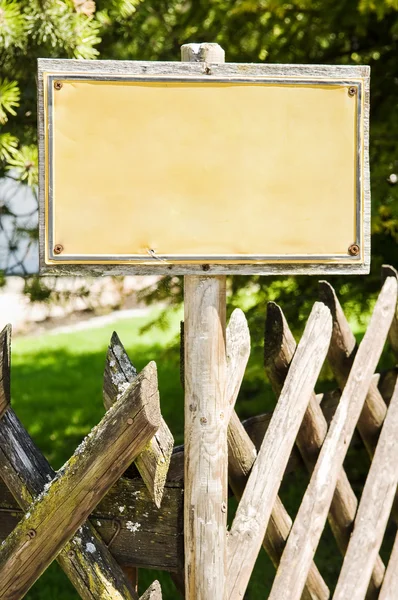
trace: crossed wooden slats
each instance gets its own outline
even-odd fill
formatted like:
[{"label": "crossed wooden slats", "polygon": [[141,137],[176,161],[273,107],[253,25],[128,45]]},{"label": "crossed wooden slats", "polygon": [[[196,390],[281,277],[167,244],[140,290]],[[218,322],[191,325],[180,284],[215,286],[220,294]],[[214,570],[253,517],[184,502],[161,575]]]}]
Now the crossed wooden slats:
[{"label": "crossed wooden slats", "polygon": [[[99,425],[92,431],[65,466],[55,475],[40,453],[35,447],[10,407],[6,409],[0,422],[1,449],[0,460],[2,476],[23,508],[30,508],[26,516],[2,544],[0,548],[0,598],[17,600],[22,597],[60,551],[59,562],[83,598],[137,598],[121,569],[91,525],[84,525],[72,541],[67,543],[74,533],[83,523],[99,500],[143,449],[153,436],[160,424],[160,414],[155,363],[150,363],[133,384],[128,388],[114,407],[108,411]],[[151,587],[146,598],[161,598],[158,586]],[[9,343],[2,347],[9,348]]]},{"label": "crossed wooden slats", "polygon": [[[270,598],[302,598],[329,598],[329,592],[312,560],[328,511],[333,530],[342,552],[346,549],[346,555],[335,596],[336,600],[347,597],[347,574],[352,570],[365,575],[350,595],[356,600],[362,600],[370,580],[375,594],[380,589],[384,567],[377,555],[387,516],[391,508],[397,476],[392,468],[386,487],[385,501],[377,515],[372,508],[372,491],[381,487],[380,466],[392,462],[393,450],[388,441],[398,434],[398,391],[393,395],[387,417],[385,404],[377,387],[378,376],[372,375],[389,329],[390,342],[395,352],[394,340],[398,339],[397,290],[396,272],[390,267],[384,267],[386,281],[375,308],[368,331],[357,352],[346,321],[333,290],[321,283],[322,298],[333,314],[332,350],[328,351],[328,358],[336,377],[344,388],[329,430],[319,406],[320,399],[312,391],[317,376],[314,372],[323,361],[325,352],[318,334],[323,328],[316,320],[328,322],[325,305],[316,305],[306,327],[306,333],[297,347],[279,308],[274,305],[269,306],[267,335],[272,339],[273,353],[266,355],[266,367],[275,390],[281,396],[272,417],[257,459],[254,446],[233,409],[248,355],[249,339],[245,318],[240,311],[234,313],[227,331],[227,349],[229,356],[228,391],[232,413],[228,431],[230,485],[238,497],[243,494],[244,503],[239,505],[237,516],[244,514],[244,528],[234,521],[228,540],[229,548],[240,544],[243,571],[235,573],[235,584],[230,584],[229,598],[241,598],[257,554],[252,550],[250,555],[242,551],[248,529],[254,536],[257,552],[262,542],[276,565],[282,559]],[[272,454],[273,476],[281,478],[297,433],[296,441],[307,469],[314,473],[293,527],[290,518],[276,495],[278,484],[263,477]],[[370,454],[376,453],[358,509],[357,526],[347,547],[358,504],[342,468],[343,455],[353,432],[357,421],[362,438]],[[394,589],[398,558],[397,541],[390,559],[380,593],[382,600],[390,599]],[[272,499],[274,494],[276,499],[271,515],[254,511],[260,499]],[[356,550],[363,541],[364,535],[371,545],[370,553],[364,553],[365,559],[360,568]],[[299,416],[286,421],[287,410],[279,409],[281,401],[305,416],[301,424]],[[184,454],[180,452],[172,456],[170,474],[178,472]],[[317,361],[310,359],[311,369],[303,368],[303,361],[317,353]],[[336,404],[339,394],[328,395],[324,403]],[[282,432],[287,447],[280,449],[282,437],[277,432]],[[383,385],[390,384],[394,376],[388,375]],[[368,527],[361,529],[361,519],[368,523]],[[288,551],[294,562],[286,561]],[[280,343],[274,343],[279,330]],[[147,593],[158,593],[155,587]],[[340,441],[346,442],[341,451]],[[114,387],[113,392],[121,391]]]},{"label": "crossed wooden slats", "polygon": [[351,371],[323,445],[312,476],[286,544],[270,596],[270,600],[298,600],[303,590],[310,563],[320,538],[333,496],[338,477],[352,436],[359,417],[389,330],[395,311],[397,299],[397,280],[389,276],[385,282],[376,304],[369,326],[356,354]]},{"label": "crossed wooden slats", "polygon": [[[268,306],[266,326],[266,334],[267,342],[265,352],[265,367],[272,386],[276,394],[280,393],[296,348],[296,343],[282,312],[278,306],[272,303]],[[343,557],[347,548],[358,506],[358,501],[343,468],[338,477],[336,486],[328,517],[331,528]],[[313,392],[297,437],[296,443],[308,471],[312,473],[328,429],[328,425],[314,392]],[[374,589],[379,589],[384,573],[384,565],[378,556],[372,575],[372,585]],[[335,324],[332,331],[336,330]],[[345,352],[342,347],[341,352]]]}]

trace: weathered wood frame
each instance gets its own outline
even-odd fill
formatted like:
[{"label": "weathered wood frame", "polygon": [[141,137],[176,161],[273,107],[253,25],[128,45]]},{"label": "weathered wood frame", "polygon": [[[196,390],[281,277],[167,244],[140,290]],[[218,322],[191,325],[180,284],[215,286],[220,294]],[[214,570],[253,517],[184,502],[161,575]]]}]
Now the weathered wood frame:
[{"label": "weathered wood frame", "polygon": [[[50,59],[38,59],[39,158],[40,248],[40,267],[42,273],[99,275],[106,274],[118,275],[129,274],[178,274],[183,275],[207,273],[205,274],[361,274],[370,272],[370,187],[368,154],[369,138],[369,67],[364,66],[236,64],[232,63],[221,64],[193,62],[90,61]],[[142,257],[138,263],[131,260],[123,263],[116,257],[111,257],[100,264],[97,258],[95,263],[75,264],[79,257],[74,257],[75,263],[65,263],[65,256],[60,257],[52,253],[52,240],[47,240],[46,209],[46,178],[48,154],[46,148],[46,119],[44,81],[45,77],[54,78],[70,78],[106,80],[147,80],[194,81],[233,81],[258,82],[276,80],[281,83],[317,82],[328,85],[338,84],[355,85],[358,90],[358,106],[361,112],[358,124],[359,157],[357,188],[363,191],[357,199],[357,239],[360,249],[360,256],[342,256],[318,257],[312,256],[248,257],[248,263],[232,264],[236,257],[197,257],[195,263],[188,261],[193,257],[179,257],[177,263],[172,260],[165,262],[150,257],[144,264]]]}]

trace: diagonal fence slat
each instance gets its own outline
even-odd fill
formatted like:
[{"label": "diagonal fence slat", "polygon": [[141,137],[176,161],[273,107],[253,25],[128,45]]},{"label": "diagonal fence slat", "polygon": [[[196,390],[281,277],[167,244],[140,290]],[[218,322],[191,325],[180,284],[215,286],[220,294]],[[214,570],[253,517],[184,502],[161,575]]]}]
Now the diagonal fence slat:
[{"label": "diagonal fence slat", "polygon": [[[320,303],[315,303],[291,365],[285,384],[255,463],[252,469],[233,522],[228,540],[227,577],[227,598],[233,600],[243,597],[256,559],[262,543],[284,471],[311,394],[325,358],[330,340],[332,324],[329,309]],[[308,569],[305,578],[307,579]]]},{"label": "diagonal fence slat", "polygon": [[[346,384],[357,350],[356,341],[332,285],[325,281],[319,281],[319,288],[320,299],[330,308],[333,318],[333,328],[332,339],[328,355],[328,361],[339,386],[342,390]],[[372,380],[357,424],[358,430],[370,456],[373,456],[382,424],[386,414],[386,405],[376,384]]]},{"label": "diagonal fence slat", "polygon": [[10,369],[11,353],[10,349],[11,343],[11,325],[7,324],[0,334],[0,418],[3,415],[10,403]]},{"label": "diagonal fence slat", "polygon": [[397,456],[396,442],[398,438],[398,385],[397,383],[385,420],[366,481],[359,505],[352,536],[349,543],[333,598],[335,600],[364,600],[374,563],[380,548],[395,495],[398,481]]},{"label": "diagonal fence slat", "polygon": [[397,532],[394,542],[393,547],[388,564],[386,570],[385,575],[382,586],[380,592],[378,600],[396,600],[396,598],[398,587],[398,534]]},{"label": "diagonal fence slat", "polygon": [[[84,523],[79,533],[78,540],[74,538],[68,542],[57,557],[58,562],[82,598],[86,600],[94,600],[99,597],[108,600],[115,598],[132,598],[131,591],[127,585],[122,571],[97,533],[94,527]],[[27,511],[35,498],[43,491],[44,487],[55,477],[55,473],[35,446],[13,411],[10,407],[4,415],[0,425],[0,471],[3,479],[23,510]],[[97,549],[95,555],[85,549],[93,543]]]},{"label": "diagonal fence slat", "polygon": [[[266,327],[266,338],[264,358],[266,371],[275,393],[279,394],[281,390],[296,349],[296,343],[280,307],[273,303],[269,303],[267,312]],[[331,528],[340,550],[344,557],[349,541],[358,506],[358,501],[343,468],[338,477],[336,487],[330,507],[328,517]],[[297,436],[296,443],[308,471],[312,474],[318,456],[327,432],[328,426],[314,391]],[[372,593],[379,589],[384,575],[384,565],[380,557],[377,557],[372,575],[371,588]]]},{"label": "diagonal fence slat", "polygon": [[[252,467],[256,461],[257,453],[256,449],[248,434],[245,430],[235,411],[230,418],[228,442],[229,456],[229,484],[236,498],[241,499]],[[279,564],[284,546],[292,525],[292,521],[281,500],[277,495],[262,544],[276,568]],[[328,588],[317,568],[312,562],[303,593],[302,600],[328,600],[330,593]]]},{"label": "diagonal fence slat", "polygon": [[[174,444],[174,439],[166,423],[162,417],[160,427],[148,445],[135,460],[135,464],[157,507],[160,508]],[[137,371],[131,363],[122,343],[114,331],[111,339],[107,354],[104,373],[103,390],[104,405],[106,409],[110,408],[117,400],[137,375]]]},{"label": "diagonal fence slat", "polygon": [[[149,441],[160,424],[160,412],[155,363],[150,363],[120,399],[106,414],[99,425],[92,430],[72,457],[57,474],[31,506],[28,513],[0,547],[0,597],[4,600],[17,600],[23,596],[86,519],[94,507]],[[85,546],[87,551],[96,553],[96,545]]]},{"label": "diagonal fence slat", "polygon": [[340,471],[360,414],[375,370],[382,351],[395,310],[397,299],[397,281],[389,276],[385,282],[374,309],[368,328],[356,354],[353,365],[337,409],[330,426],[309,484],[304,496],[285,548],[270,595],[269,600],[298,600],[303,589],[310,564],[322,533]]},{"label": "diagonal fence slat", "polygon": [[[397,359],[398,357],[398,304],[397,304],[393,320],[392,321],[388,337],[391,348]],[[382,278],[383,280],[388,277],[393,277],[398,279],[398,274],[397,270],[393,267],[389,265],[382,265]]]}]

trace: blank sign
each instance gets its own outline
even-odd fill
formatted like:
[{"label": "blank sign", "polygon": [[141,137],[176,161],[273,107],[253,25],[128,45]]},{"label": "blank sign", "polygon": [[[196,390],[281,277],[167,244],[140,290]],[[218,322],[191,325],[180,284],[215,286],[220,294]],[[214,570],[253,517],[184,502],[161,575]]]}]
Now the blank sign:
[{"label": "blank sign", "polygon": [[72,61],[48,61],[62,64],[63,71],[43,73],[43,122],[44,143],[42,155],[45,264],[150,266],[154,272],[167,266],[174,273],[191,264],[226,265],[233,271],[240,265],[262,266],[262,272],[272,272],[272,266],[295,265],[340,265],[344,269],[364,267],[365,146],[364,141],[364,81],[359,77],[272,77],[242,77],[241,70],[233,77],[185,75],[138,75],[65,72]]}]

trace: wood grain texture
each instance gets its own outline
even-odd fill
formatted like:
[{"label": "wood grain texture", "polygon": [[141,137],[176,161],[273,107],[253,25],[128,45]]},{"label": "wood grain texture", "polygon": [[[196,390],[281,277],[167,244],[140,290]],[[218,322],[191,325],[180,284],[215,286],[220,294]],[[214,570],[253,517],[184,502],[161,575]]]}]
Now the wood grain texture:
[{"label": "wood grain texture", "polygon": [[[165,421],[162,417],[160,427],[141,454],[135,459],[135,464],[143,479],[157,507],[161,505],[167,474],[174,445],[174,439]],[[109,345],[106,360],[103,385],[103,396],[105,408],[110,408],[123,393],[126,388],[137,377],[137,372],[117,335],[114,331]]]},{"label": "wood grain texture", "polygon": [[160,585],[158,581],[154,581],[149,587],[146,591],[140,598],[140,600],[162,600],[162,596],[161,589]]},{"label": "wood grain texture", "polygon": [[[277,395],[280,393],[296,349],[296,343],[281,309],[274,303],[268,303],[265,333],[265,368],[274,391]],[[338,477],[335,491],[330,507],[328,518],[334,537],[343,556],[346,552],[357,511],[358,501],[343,468]],[[308,471],[312,473],[328,429],[328,425],[318,401],[314,392],[313,392],[296,439],[296,443]],[[368,598],[377,597],[377,591],[380,587],[384,574],[385,568],[380,556],[375,556],[375,565],[371,578]]]},{"label": "wood grain texture", "polygon": [[226,393],[230,410],[230,414],[232,414],[239,392],[250,354],[250,333],[246,318],[242,310],[237,308],[232,313],[226,331],[226,358],[227,362],[226,385]]},{"label": "wood grain texture", "polygon": [[[295,65],[222,63],[222,58],[217,58],[218,64],[212,64],[209,72],[202,60],[202,55],[200,51],[191,53],[195,58],[194,62],[91,61],[81,60],[38,59],[38,111],[39,133],[39,203],[40,207],[39,226],[40,269],[42,273],[71,275],[75,274],[94,275],[124,275],[128,274],[143,275],[164,274],[199,275],[206,273],[215,275],[238,274],[329,274],[337,273],[356,274],[368,273],[370,265],[370,187],[368,154],[369,140],[369,82],[370,68],[365,66],[311,65]],[[67,72],[98,74],[105,77],[135,75],[172,77],[203,77],[232,79],[238,77],[260,78],[269,77],[295,78],[344,79],[349,84],[350,80],[362,80],[364,85],[362,106],[364,118],[363,137],[364,191],[363,198],[364,264],[354,261],[348,264],[331,263],[327,264],[302,264],[293,262],[285,264],[274,263],[245,265],[233,264],[163,264],[159,261],[153,264],[135,266],[131,264],[115,265],[45,265],[45,219],[44,214],[45,196],[44,189],[45,183],[44,172],[45,158],[44,135],[45,123],[44,114],[43,75],[48,72],[55,73],[61,76]],[[208,54],[208,63],[214,60],[214,55]]]},{"label": "wood grain texture", "polygon": [[398,587],[398,534],[397,532],[395,539],[393,547],[388,564],[385,575],[384,580],[380,592],[378,600],[396,600],[396,598]]},{"label": "wood grain texture", "polygon": [[[127,566],[172,571],[176,571],[183,568],[183,491],[181,485],[174,483],[167,483],[165,488],[162,509],[156,507],[140,476],[133,479],[120,478],[97,506],[91,514],[88,521],[76,535],[82,541],[78,546],[84,554],[86,544],[91,541],[92,536],[96,537],[95,544],[98,548],[102,538],[105,547],[112,540],[109,551],[114,558],[109,564],[117,563],[122,566]],[[24,511],[19,506],[29,507],[30,502],[21,501],[17,503],[4,484],[0,479],[0,543],[4,540],[24,516]],[[74,573],[73,561],[67,556],[72,540],[64,548],[57,560],[71,563],[70,572]],[[10,461],[4,461],[0,453],[0,472],[5,474],[4,467],[14,470]],[[42,488],[48,481],[47,477],[41,472]],[[91,590],[90,600],[99,597]],[[25,455],[29,461],[35,460],[33,456],[29,459],[28,450]],[[86,565],[87,579],[91,579],[89,570]],[[87,553],[88,558],[95,561],[95,556]],[[90,532],[86,532],[90,522]],[[115,575],[118,571],[110,569]]]},{"label": "wood grain texture", "polygon": [[[119,400],[106,414],[99,425],[87,436],[71,458],[48,484],[30,507],[29,512],[0,547],[0,598],[17,600],[23,596],[82,524],[95,506],[149,441],[160,424],[160,415],[156,368],[155,363],[150,363],[130,386]],[[98,551],[94,540],[85,545],[87,551],[94,554]]]},{"label": "wood grain texture", "polygon": [[376,303],[369,326],[356,354],[353,365],[337,409],[325,439],[311,479],[304,496],[282,556],[281,562],[272,588],[269,600],[298,600],[302,592],[310,564],[318,544],[331,503],[339,474],[352,436],[361,411],[394,314],[397,297],[397,281],[390,276],[386,281]]},{"label": "wood grain texture", "polygon": [[[185,595],[188,600],[224,599],[226,567],[227,480],[227,428],[231,409],[226,393],[227,362],[226,347],[226,277],[184,277],[184,318],[185,322],[184,339],[184,437],[185,441],[184,464],[184,533],[185,567]],[[198,63],[204,72],[210,72],[209,64],[215,62],[224,63],[225,53],[219,44],[201,44],[187,44],[181,47],[182,64]]]},{"label": "wood grain texture", "polygon": [[10,378],[11,356],[11,325],[8,323],[0,333],[0,419],[10,403]]},{"label": "wood grain texture", "polygon": [[[338,384],[342,390],[345,386],[352,367],[357,350],[356,341],[333,288],[328,282],[322,281],[318,283],[320,299],[330,308],[333,318],[333,330],[332,339],[328,355],[328,361]],[[358,430],[370,456],[372,458],[386,413],[386,405],[374,381],[371,381],[363,408],[357,424]]]},{"label": "wood grain texture", "polygon": [[311,394],[326,355],[330,339],[332,324],[329,309],[320,303],[315,303],[291,365],[281,394],[256,461],[252,469],[233,522],[228,540],[227,598],[233,600],[243,597],[256,559],[262,543],[284,471]]},{"label": "wood grain texture", "polygon": [[[238,501],[242,496],[253,465],[257,457],[257,452],[254,445],[235,412],[233,412],[231,418],[228,431],[228,452],[229,484]],[[276,568],[279,564],[283,549],[291,528],[292,521],[281,500],[277,497],[273,506],[270,518],[262,544],[265,550]],[[330,596],[329,590],[314,562],[310,568],[303,595],[301,600],[327,600]]]},{"label": "wood grain texture", "polygon": [[337,600],[364,600],[374,564],[380,548],[395,495],[398,481],[398,470],[396,466],[398,430],[398,384],[395,389],[379,439],[366,481],[359,505],[352,536],[349,543],[333,598]]},{"label": "wood grain texture", "polygon": [[[227,363],[227,396],[232,407],[235,402],[250,352],[250,334],[245,316],[239,308],[232,313],[226,332]],[[236,413],[233,409],[228,428],[228,476],[230,485],[237,499],[241,498],[252,467],[257,457],[257,452],[255,446],[246,432]],[[280,557],[291,526],[291,520],[281,501],[278,497],[271,513],[270,522],[263,541],[263,546],[276,567],[279,563]],[[329,598],[329,591],[314,563],[310,570],[305,589],[303,599],[321,600]]]},{"label": "wood grain texture", "polygon": [[[397,305],[394,317],[390,328],[389,335],[389,341],[391,348],[394,353],[396,358],[398,358],[398,305]],[[392,266],[388,265],[382,265],[382,278],[383,282],[387,277],[394,277],[398,279],[398,273],[396,269]]]},{"label": "wood grain texture", "polygon": [[[125,578],[121,569],[110,553],[105,543],[92,525],[86,524],[80,528],[79,533],[65,546],[57,557],[58,562],[82,598],[89,600],[94,600],[99,597],[109,600],[116,598],[134,600],[136,597]],[[10,407],[4,415],[0,425],[0,472],[23,510],[28,512],[31,504],[56,475],[34,444]],[[4,540],[23,518],[23,512],[18,510],[18,506],[13,497],[6,493],[4,487],[0,492],[0,537]],[[87,550],[93,544],[98,550],[93,554]]]},{"label": "wood grain texture", "polygon": [[184,290],[185,415],[184,506],[185,564],[186,598],[190,600],[210,600],[224,597],[226,546],[227,502],[227,429],[230,406],[226,393],[226,331],[225,327],[226,299],[225,277],[192,277],[185,277]]}]

